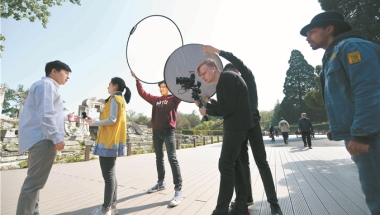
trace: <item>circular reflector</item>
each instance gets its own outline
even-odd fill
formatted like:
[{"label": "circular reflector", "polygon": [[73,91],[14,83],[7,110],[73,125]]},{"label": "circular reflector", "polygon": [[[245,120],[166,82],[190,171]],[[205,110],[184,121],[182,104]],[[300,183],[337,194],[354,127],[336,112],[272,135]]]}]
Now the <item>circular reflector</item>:
[{"label": "circular reflector", "polygon": [[[176,49],[169,57],[165,65],[164,74],[164,79],[170,92],[175,96],[185,102],[194,103],[193,95],[194,89],[184,89],[189,87],[183,87],[184,85],[188,86],[186,82],[193,82],[194,87],[200,89],[199,95],[204,99],[209,98],[214,95],[216,91],[216,87],[217,83],[206,84],[203,79],[199,77],[197,73],[197,69],[199,65],[203,60],[207,59],[211,59],[215,61],[219,70],[223,72],[223,67],[222,62],[217,54],[213,53],[204,53],[203,49],[203,45],[199,44],[187,44]],[[198,88],[197,86],[199,81],[200,85]],[[192,81],[192,77],[196,79]]]},{"label": "circular reflector", "polygon": [[131,29],[126,46],[126,57],[129,68],[135,73],[137,78],[142,82],[149,84],[154,84],[163,80],[163,72],[166,61],[168,57],[174,50],[183,45],[183,40],[182,35],[178,27],[170,18],[160,15],[151,15],[141,20]]}]

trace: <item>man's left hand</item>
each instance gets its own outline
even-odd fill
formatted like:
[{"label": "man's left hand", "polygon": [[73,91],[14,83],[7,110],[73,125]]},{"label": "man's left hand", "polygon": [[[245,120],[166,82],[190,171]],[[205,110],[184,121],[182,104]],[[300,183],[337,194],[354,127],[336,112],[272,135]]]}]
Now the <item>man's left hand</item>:
[{"label": "man's left hand", "polygon": [[362,143],[361,143],[350,140],[348,144],[348,150],[351,155],[358,155],[363,154],[368,152],[369,147],[370,146]]},{"label": "man's left hand", "polygon": [[199,108],[199,111],[202,116],[206,116],[207,115],[206,110],[206,108]]},{"label": "man's left hand", "polygon": [[78,115],[74,115],[74,112],[73,112],[69,114],[68,115],[68,121],[71,122],[76,122],[80,120],[80,117]]}]

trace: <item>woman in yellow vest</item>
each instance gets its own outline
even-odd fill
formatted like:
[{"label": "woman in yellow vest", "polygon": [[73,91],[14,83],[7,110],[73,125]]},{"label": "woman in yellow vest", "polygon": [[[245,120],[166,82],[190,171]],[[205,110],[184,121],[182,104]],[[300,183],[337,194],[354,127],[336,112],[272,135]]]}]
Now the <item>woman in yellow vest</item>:
[{"label": "woman in yellow vest", "polygon": [[[104,202],[101,208],[97,208],[91,213],[94,215],[114,215],[118,213],[116,206],[117,196],[117,183],[115,169],[115,162],[117,157],[125,155],[126,149],[126,106],[125,102],[129,103],[131,95],[129,88],[125,84],[124,80],[118,77],[113,77],[108,87],[109,98],[105,99],[106,103],[100,115],[100,120],[94,120],[88,116],[85,120],[90,126],[99,126],[99,132],[93,152],[94,154],[99,156],[100,165],[105,183]],[[122,94],[125,89],[124,100]]]}]

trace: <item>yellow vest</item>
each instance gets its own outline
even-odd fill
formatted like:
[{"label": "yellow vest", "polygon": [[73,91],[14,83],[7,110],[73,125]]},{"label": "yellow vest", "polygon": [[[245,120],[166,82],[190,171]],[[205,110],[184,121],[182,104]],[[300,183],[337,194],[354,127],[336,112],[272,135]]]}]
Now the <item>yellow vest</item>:
[{"label": "yellow vest", "polygon": [[111,99],[115,98],[118,104],[118,112],[117,116],[116,123],[111,125],[99,126],[99,132],[97,137],[96,144],[93,151],[94,154],[105,157],[115,157],[125,155],[126,149],[126,140],[127,136],[126,132],[126,109],[124,100],[122,96],[118,95],[112,95],[109,99],[102,111],[100,116],[100,120],[104,120],[108,118],[110,114],[111,103]]}]

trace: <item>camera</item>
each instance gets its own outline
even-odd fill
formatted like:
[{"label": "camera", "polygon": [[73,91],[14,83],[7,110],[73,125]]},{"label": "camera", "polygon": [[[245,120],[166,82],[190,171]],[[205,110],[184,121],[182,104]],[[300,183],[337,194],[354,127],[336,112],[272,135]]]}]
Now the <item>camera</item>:
[{"label": "camera", "polygon": [[86,112],[82,112],[81,115],[82,120],[83,119],[87,118],[87,116]]},{"label": "camera", "polygon": [[194,85],[195,81],[195,74],[191,74],[190,77],[191,78],[185,77],[176,77],[176,82],[177,86],[179,83],[183,88],[188,89],[189,89]]},{"label": "camera", "polygon": [[[185,90],[192,89],[192,97],[195,101],[196,100],[200,101],[199,108],[205,107],[204,106],[202,97],[200,96],[201,92],[200,85],[201,87],[201,82],[198,81],[196,85],[195,82],[195,76],[194,71],[189,71],[192,72],[192,73],[189,78],[187,77],[176,77],[176,83],[177,85],[181,85],[181,89]],[[208,117],[206,116],[203,117],[205,121],[208,121]]]}]

